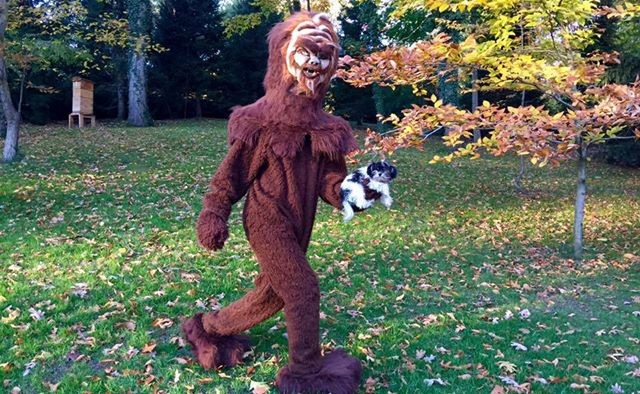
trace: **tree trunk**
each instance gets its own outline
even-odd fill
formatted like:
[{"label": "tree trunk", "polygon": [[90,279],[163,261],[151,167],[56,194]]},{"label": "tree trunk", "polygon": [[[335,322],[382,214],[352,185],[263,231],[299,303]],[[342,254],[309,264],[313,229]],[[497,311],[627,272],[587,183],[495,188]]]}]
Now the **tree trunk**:
[{"label": "tree trunk", "polygon": [[2,106],[0,104],[0,139],[5,139],[7,134],[7,123],[4,114],[4,110],[2,110]]},{"label": "tree trunk", "polygon": [[526,161],[524,156],[520,156],[519,159],[520,160],[519,169],[513,181],[513,184],[517,192],[520,193],[524,192],[524,189],[522,185],[522,181],[526,172]]},{"label": "tree trunk", "polygon": [[196,118],[201,119],[202,117],[202,110],[201,99],[198,97],[196,97],[195,102],[195,114]]},{"label": "tree trunk", "polygon": [[587,193],[586,174],[587,150],[586,146],[580,140],[580,147],[578,153],[578,160],[577,164],[578,174],[578,180],[577,184],[575,205],[574,224],[574,257],[576,262],[581,262],[583,257],[583,235],[584,221],[586,197]]},{"label": "tree trunk", "polygon": [[189,100],[187,96],[186,95],[183,99],[183,119],[186,119],[188,114],[188,108]]},{"label": "tree trunk", "polygon": [[[524,192],[524,188],[522,186],[522,181],[524,178],[526,171],[526,161],[524,156],[520,156],[520,163],[518,172],[514,178],[513,183],[515,187],[517,192],[520,193]],[[524,89],[521,93],[521,107],[524,107],[526,100],[526,92]]]},{"label": "tree trunk", "polygon": [[18,152],[19,130],[20,126],[19,117],[16,115],[14,120],[10,121],[7,121],[7,133],[5,139],[5,143],[3,153],[3,160],[6,164],[15,160]]},{"label": "tree trunk", "polygon": [[151,6],[149,0],[127,0],[129,24],[132,34],[135,38],[135,45],[131,50],[128,75],[129,79],[128,106],[128,123],[133,126],[143,127],[152,125],[153,122],[148,108],[147,99],[146,51],[147,42],[151,29]]},{"label": "tree trunk", "polygon": [[448,77],[451,75],[451,71],[447,72],[446,69],[447,65],[446,62],[441,62],[438,67],[438,80],[437,84],[438,98],[443,101],[444,104],[449,104],[457,106],[459,105],[459,100],[458,79],[450,80],[452,79]]},{"label": "tree trunk", "polygon": [[[372,94],[377,116],[386,115],[385,105],[384,101],[383,90],[378,84],[372,84]],[[377,132],[381,133],[385,132],[387,126],[378,119],[376,126]]]},{"label": "tree trunk", "polygon": [[[474,67],[472,70],[472,107],[471,109],[474,113],[477,109],[479,104],[478,89],[477,83],[478,77],[478,70]],[[473,138],[474,142],[480,141],[481,136],[481,131],[478,129],[474,129],[473,134]]]},{"label": "tree trunk", "polygon": [[125,120],[126,118],[127,95],[127,91],[125,83],[124,78],[118,77],[116,89],[117,95],[117,120]]},{"label": "tree trunk", "polygon": [[[15,108],[12,100],[7,78],[7,71],[3,49],[0,52],[0,101],[7,124],[7,130],[3,153],[3,162],[12,162],[16,158],[18,151],[20,120],[19,114]],[[7,15],[8,11],[7,0],[0,0],[0,48],[4,47],[5,32],[7,25]]]},{"label": "tree trunk", "polygon": [[18,102],[17,111],[19,115],[20,116],[22,112],[22,107],[24,100],[25,87],[26,77],[27,70],[23,68],[20,83],[20,87],[19,98]]},{"label": "tree trunk", "polygon": [[144,53],[138,53],[135,49],[132,50],[129,71],[128,118],[128,123],[133,126],[144,127],[152,125],[152,119],[150,115],[147,102],[146,75],[146,57]]}]

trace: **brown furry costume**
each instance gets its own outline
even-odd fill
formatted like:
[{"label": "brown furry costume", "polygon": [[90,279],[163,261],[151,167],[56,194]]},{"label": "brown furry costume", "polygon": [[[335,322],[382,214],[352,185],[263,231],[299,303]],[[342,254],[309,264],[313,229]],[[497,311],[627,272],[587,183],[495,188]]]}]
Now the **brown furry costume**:
[{"label": "brown furry costume", "polygon": [[201,245],[214,250],[222,247],[228,235],[227,221],[232,206],[248,192],[243,214],[243,223],[248,240],[257,257],[261,270],[253,289],[239,300],[217,312],[192,317],[183,324],[183,329],[200,363],[205,369],[234,365],[241,362],[243,354],[249,347],[249,339],[238,334],[265,320],[284,307],[289,343],[289,363],[279,371],[276,383],[281,392],[355,393],[361,376],[361,362],[338,349],[323,357],[320,352],[319,329],[319,287],[317,278],[305,257],[311,235],[318,197],[340,209],[340,184],[347,174],[344,155],[357,147],[348,123],[342,119],[323,112],[322,101],[337,66],[337,36],[327,17],[321,14],[298,13],[273,28],[269,35],[269,61],[264,83],[266,94],[253,104],[235,109],[229,121],[229,151],[213,178],[196,228]]}]

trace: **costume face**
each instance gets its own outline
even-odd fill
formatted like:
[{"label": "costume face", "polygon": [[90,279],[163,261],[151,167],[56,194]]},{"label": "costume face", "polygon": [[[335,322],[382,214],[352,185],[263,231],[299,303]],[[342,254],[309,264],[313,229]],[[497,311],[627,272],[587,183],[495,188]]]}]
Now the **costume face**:
[{"label": "costume face", "polygon": [[285,57],[287,70],[298,82],[292,93],[313,96],[324,87],[328,85],[337,65],[338,47],[337,36],[327,14],[315,14],[310,18],[297,24],[291,34],[291,38],[287,44]]}]

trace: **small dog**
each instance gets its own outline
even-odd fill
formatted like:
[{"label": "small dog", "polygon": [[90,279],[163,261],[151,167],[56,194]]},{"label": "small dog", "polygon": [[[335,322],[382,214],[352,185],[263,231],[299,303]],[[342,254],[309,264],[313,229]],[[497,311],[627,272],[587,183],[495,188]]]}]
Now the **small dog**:
[{"label": "small dog", "polygon": [[372,163],[365,167],[361,167],[347,176],[341,184],[340,196],[342,201],[344,222],[349,222],[353,217],[355,212],[362,211],[372,206],[378,198],[384,206],[388,208],[392,205],[393,201],[390,195],[389,184],[397,175],[397,167],[382,161]]}]

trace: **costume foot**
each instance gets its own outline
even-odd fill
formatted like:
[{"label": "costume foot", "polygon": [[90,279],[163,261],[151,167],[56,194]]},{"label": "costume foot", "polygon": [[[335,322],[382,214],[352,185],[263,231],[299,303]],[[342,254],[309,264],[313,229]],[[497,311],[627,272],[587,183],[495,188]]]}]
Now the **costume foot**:
[{"label": "costume foot", "polygon": [[322,366],[319,372],[308,374],[294,374],[290,372],[288,365],[282,368],[279,372],[276,380],[276,384],[281,393],[291,394],[296,393],[310,393],[353,394],[357,392],[361,380],[362,368],[360,361],[356,358],[349,356],[343,349],[337,349],[322,358]]},{"label": "costume foot", "polygon": [[232,367],[242,362],[243,356],[250,348],[250,342],[248,336],[232,335],[227,336],[209,333],[205,332],[202,322],[202,314],[200,313],[188,319],[183,323],[182,328],[187,340],[190,344],[199,364],[206,370],[222,367]]}]

